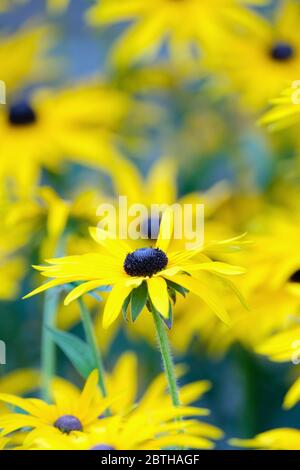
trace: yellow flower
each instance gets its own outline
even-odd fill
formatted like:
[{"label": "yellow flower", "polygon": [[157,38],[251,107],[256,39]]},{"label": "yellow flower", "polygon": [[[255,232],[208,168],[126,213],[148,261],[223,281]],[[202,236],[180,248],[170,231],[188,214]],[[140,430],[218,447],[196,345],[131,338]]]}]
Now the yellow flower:
[{"label": "yellow flower", "polygon": [[[182,446],[186,448],[207,449],[212,449],[214,445],[210,439],[222,436],[220,432],[217,433],[207,429],[205,437],[202,437],[204,433],[203,430],[196,420],[181,421],[174,422],[174,418],[180,414],[180,409],[173,408],[172,410],[151,410],[151,414],[141,412],[137,409],[129,416],[125,418],[118,416],[102,419],[100,424],[92,429],[90,433],[86,434],[77,434],[71,439],[67,436],[62,434],[58,435],[50,431],[41,433],[36,432],[24,441],[23,449],[34,450],[97,450],[101,451],[106,450],[158,450],[166,448]],[[184,430],[184,433],[177,432]]]},{"label": "yellow flower", "polygon": [[[127,351],[120,356],[111,373],[107,376],[106,381],[108,389],[108,394],[119,394],[119,399],[112,403],[110,409],[115,413],[122,413],[126,410],[131,411],[137,402],[139,409],[145,411],[162,407],[168,407],[172,401],[167,391],[167,381],[164,373],[160,374],[153,379],[142,396],[138,399],[139,392],[138,388],[139,366],[137,357],[133,352]],[[181,386],[179,389],[180,399],[183,406],[190,405],[199,399],[206,392],[211,388],[211,384],[207,381],[202,380]],[[185,368],[181,366],[176,368],[177,379],[185,373]]]},{"label": "yellow flower", "polygon": [[[288,362],[296,364],[299,364],[300,348],[300,329],[299,324],[296,318],[294,318],[294,322],[292,318],[288,327],[277,333],[270,336],[261,343],[257,345],[256,350],[258,354],[266,355],[271,360],[275,362]],[[289,409],[295,406],[300,401],[300,378],[298,378],[289,389],[284,398],[283,405],[283,409]]]},{"label": "yellow flower", "polygon": [[48,27],[44,26],[38,26],[31,25],[22,28],[13,34],[0,36],[0,52],[1,72],[0,79],[5,83],[7,96],[11,97],[13,92],[22,87],[30,82],[36,81],[42,78],[49,77],[54,64],[50,60],[45,58],[45,53],[51,44],[50,31]]},{"label": "yellow flower", "polygon": [[211,60],[218,62],[216,68],[229,79],[229,89],[240,94],[243,104],[252,110],[264,108],[272,98],[278,95],[286,84],[300,75],[300,57],[299,53],[300,41],[300,35],[298,27],[300,16],[300,6],[298,0],[285,0],[280,6],[273,21],[266,21],[264,27],[252,34],[238,35],[234,38],[229,38],[221,43],[216,41],[211,51]]},{"label": "yellow flower", "polygon": [[167,0],[155,0],[148,2],[141,0],[100,0],[88,11],[87,18],[89,23],[95,26],[117,23],[123,21],[132,20],[132,24],[122,36],[114,47],[113,58],[119,65],[126,65],[135,62],[143,56],[156,55],[167,37],[170,54],[174,60],[193,58],[193,45],[199,46],[211,41],[218,41],[223,35],[228,34],[229,27],[238,24],[239,26],[255,28],[258,20],[254,12],[246,8],[246,5],[262,5],[268,2],[261,0],[220,0],[213,2],[206,0],[185,0],[181,1]]},{"label": "yellow flower", "polygon": [[[174,424],[172,420],[174,409],[170,408],[171,404],[170,397],[167,393],[167,383],[164,374],[160,374],[151,382],[143,395],[137,401],[138,391],[138,368],[137,357],[134,353],[126,352],[119,358],[112,371],[106,378],[109,396],[119,397],[110,404],[110,408],[113,418],[101,419],[101,426],[95,426],[87,436],[78,436],[70,442],[63,437],[54,436],[42,437],[32,437],[25,442],[28,446],[30,441],[41,448],[76,449],[90,449],[102,444],[117,449],[128,449],[153,448],[157,449],[169,445],[183,445],[200,448],[209,448],[213,446],[211,439],[219,439],[223,433],[217,428],[209,424],[194,420],[185,422],[187,426],[183,437],[175,433],[176,429],[181,429],[182,425]],[[210,387],[209,381],[199,381],[180,387],[180,396],[183,408],[188,412],[188,406],[200,398]],[[194,413],[206,415],[207,410],[194,408]],[[181,366],[177,371],[177,376],[182,375],[184,371]],[[136,426],[140,426],[140,431],[136,433]],[[161,429],[163,436],[157,436]],[[173,435],[169,435],[171,430]]]},{"label": "yellow flower", "polygon": [[15,431],[25,428],[38,429],[40,433],[48,428],[53,428],[56,433],[70,433],[74,431],[87,432],[93,424],[97,423],[100,415],[102,415],[109,405],[109,400],[101,398],[98,388],[98,374],[95,370],[90,375],[80,395],[75,387],[63,384],[56,384],[53,389],[54,404],[49,404],[38,399],[21,398],[15,395],[0,393],[0,400],[5,403],[15,406],[26,412],[26,414],[18,412],[7,413],[0,416],[0,426],[2,429],[2,435],[7,435]]},{"label": "yellow flower", "polygon": [[[39,383],[39,374],[37,370],[31,369],[19,369],[6,374],[0,378],[0,393],[22,394],[22,395],[36,389]],[[6,411],[7,413],[7,407],[1,404],[0,411],[2,414]]]},{"label": "yellow flower", "polygon": [[[7,413],[0,416],[0,426],[4,437],[19,430],[27,430],[23,435],[22,449],[89,449],[100,444],[119,449],[159,448],[171,445],[183,445],[199,448],[211,448],[213,444],[210,439],[219,439],[222,435],[220,430],[205,423],[201,423],[194,419],[174,422],[174,418],[183,417],[193,417],[207,414],[207,410],[188,406],[174,407],[165,400],[160,404],[158,398],[159,390],[149,389],[147,406],[128,408],[122,394],[128,395],[125,384],[113,391],[113,395],[106,399],[102,399],[97,385],[98,381],[98,373],[94,370],[90,375],[81,393],[71,384],[65,381],[55,379],[53,387],[54,404],[49,404],[37,399],[24,399],[4,393],[0,393],[0,401],[17,407],[27,413],[13,412]],[[207,383],[197,383],[182,389],[185,402],[191,402],[207,388]],[[119,413],[109,417],[104,417],[104,412],[120,399],[125,407],[118,407]],[[184,435],[176,432],[185,429]],[[161,379],[159,379],[159,388],[161,388]],[[127,400],[128,405],[132,402]]]},{"label": "yellow flower", "polygon": [[29,242],[31,233],[30,230],[32,224],[23,224],[19,226],[11,226],[8,221],[11,213],[15,208],[15,204],[10,201],[7,197],[7,193],[0,183],[0,197],[1,201],[0,212],[0,299],[5,300],[9,300],[14,299],[17,295],[19,290],[19,286],[24,275],[26,267],[26,261],[21,249]]},{"label": "yellow flower", "polygon": [[275,98],[271,100],[272,108],[268,111],[265,114],[260,120],[260,124],[265,125],[271,130],[278,130],[282,129],[299,124],[300,120],[300,114],[299,87],[300,83],[295,79],[292,85],[282,91],[279,97]]},{"label": "yellow flower", "polygon": [[[129,106],[129,99],[121,93],[99,82],[90,82],[75,85],[58,91],[42,90],[36,91],[29,99],[12,100],[7,107],[1,106],[0,111],[0,137],[1,141],[0,158],[0,179],[7,179],[15,183],[17,187],[25,195],[31,192],[39,178],[41,168],[45,167],[55,171],[64,158],[83,164],[99,168],[105,166],[107,162],[119,155],[116,149],[116,141],[115,132],[117,127],[125,117]],[[18,158],[18,165],[14,164],[16,154]]]},{"label": "yellow flower", "polygon": [[243,273],[243,268],[220,262],[214,262],[204,254],[200,254],[202,248],[175,252],[168,251],[173,231],[173,212],[170,208],[163,213],[160,230],[155,246],[133,250],[125,241],[117,239],[110,233],[98,228],[90,228],[91,236],[104,248],[104,253],[90,253],[85,255],[68,257],[49,260],[50,266],[35,267],[45,276],[54,279],[36,289],[25,297],[29,297],[52,287],[78,281],[82,283],[71,290],[65,299],[66,305],[88,292],[102,286],[114,285],[108,297],[103,314],[103,325],[106,329],[115,321],[122,309],[125,300],[132,300],[137,294],[141,300],[135,318],[140,312],[147,302],[148,296],[155,309],[168,321],[170,312],[170,288],[175,292],[182,289],[190,291],[201,297],[225,323],[229,323],[229,317],[221,301],[210,287],[204,274],[208,273],[219,276],[226,282],[231,282],[225,277]]},{"label": "yellow flower", "polygon": [[300,450],[300,430],[296,429],[288,428],[279,428],[267,431],[257,435],[252,439],[231,439],[230,444],[234,446],[267,450]]}]

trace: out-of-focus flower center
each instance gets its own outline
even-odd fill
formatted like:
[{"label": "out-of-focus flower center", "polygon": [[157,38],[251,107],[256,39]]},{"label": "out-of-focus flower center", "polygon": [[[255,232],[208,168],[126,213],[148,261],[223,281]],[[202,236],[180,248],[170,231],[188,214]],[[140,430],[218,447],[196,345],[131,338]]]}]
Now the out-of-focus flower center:
[{"label": "out-of-focus flower center", "polygon": [[114,450],[116,449],[112,446],[105,444],[98,444],[94,446],[89,450]]},{"label": "out-of-focus flower center", "polygon": [[141,222],[141,232],[142,236],[149,239],[156,240],[158,237],[160,226],[161,217],[149,217],[148,218]]},{"label": "out-of-focus flower center", "polygon": [[21,126],[30,125],[35,123],[37,119],[36,113],[31,106],[27,101],[21,101],[14,103],[10,106],[8,114],[8,119],[10,124],[14,126]]},{"label": "out-of-focus flower center", "polygon": [[131,276],[135,276],[150,277],[164,269],[168,263],[168,259],[166,254],[161,250],[157,248],[141,248],[127,255],[124,264],[124,269],[127,274]]},{"label": "out-of-focus flower center", "polygon": [[297,283],[300,283],[300,270],[295,271],[290,277],[289,280],[291,282]]},{"label": "out-of-focus flower center", "polygon": [[76,417],[72,415],[63,415],[55,421],[54,426],[58,429],[63,433],[68,434],[73,431],[82,431],[83,427],[79,419]]},{"label": "out-of-focus flower center", "polygon": [[277,42],[279,43],[275,43],[271,49],[271,56],[274,60],[281,61],[287,61],[291,59],[294,55],[294,48],[289,43],[283,42]]}]

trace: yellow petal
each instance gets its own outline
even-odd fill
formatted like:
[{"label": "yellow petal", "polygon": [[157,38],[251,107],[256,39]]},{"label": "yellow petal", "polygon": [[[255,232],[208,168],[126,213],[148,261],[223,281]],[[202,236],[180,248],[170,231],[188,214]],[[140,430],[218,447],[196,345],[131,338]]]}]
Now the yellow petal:
[{"label": "yellow petal", "polygon": [[231,322],[227,312],[225,308],[222,303],[222,301],[209,285],[202,280],[201,281],[190,276],[184,275],[177,275],[170,278],[175,282],[185,288],[192,292],[203,300],[214,312],[225,324],[229,325]]},{"label": "yellow petal", "polygon": [[166,280],[161,277],[154,277],[147,280],[148,290],[150,298],[156,310],[165,318],[169,318],[169,299]]},{"label": "yellow petal", "polygon": [[122,308],[122,306],[126,298],[132,290],[132,286],[126,286],[124,282],[116,284],[113,288],[109,295],[105,305],[103,316],[103,328],[107,329],[115,320],[118,316]]},{"label": "yellow petal", "polygon": [[300,398],[300,378],[298,378],[290,388],[284,398],[283,404],[283,408],[286,409],[290,409],[296,405],[299,402]]},{"label": "yellow petal", "polygon": [[156,245],[156,247],[160,249],[165,252],[167,252],[171,239],[173,231],[174,219],[174,214],[172,209],[170,208],[169,208],[163,213],[162,218],[160,225],[160,229]]},{"label": "yellow petal", "polygon": [[86,282],[74,288],[67,296],[64,301],[64,305],[67,305],[84,294],[102,285],[107,285],[101,281],[97,280],[93,281]]},{"label": "yellow petal", "polygon": [[28,294],[23,297],[23,299],[25,299],[30,298],[30,297],[42,292],[53,287],[54,287],[65,284],[66,280],[62,279],[56,279],[51,281],[50,281],[42,285]]},{"label": "yellow petal", "polygon": [[105,249],[113,256],[119,259],[121,258],[124,260],[128,253],[132,251],[131,247],[124,242],[118,239],[111,233],[100,228],[94,227],[90,227],[89,230],[90,234],[95,241],[101,245]]},{"label": "yellow petal", "polygon": [[221,262],[215,262],[211,261],[213,262],[204,263],[186,264],[187,265],[182,264],[181,266],[182,270],[189,272],[190,271],[204,270],[224,275],[238,275],[246,272],[245,268],[238,266],[236,266]]}]

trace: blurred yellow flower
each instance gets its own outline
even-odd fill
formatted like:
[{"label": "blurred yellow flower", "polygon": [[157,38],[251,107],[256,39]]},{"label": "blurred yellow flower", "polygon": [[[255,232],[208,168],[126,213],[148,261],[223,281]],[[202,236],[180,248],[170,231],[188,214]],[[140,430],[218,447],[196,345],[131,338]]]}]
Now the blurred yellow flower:
[{"label": "blurred yellow flower", "polygon": [[290,87],[284,89],[281,93],[279,97],[275,98],[270,102],[272,106],[270,110],[266,112],[259,122],[261,125],[265,125],[271,130],[278,130],[293,126],[299,124],[300,120],[300,81],[294,80]]},{"label": "blurred yellow flower", "polygon": [[46,26],[37,26],[33,24],[25,26],[13,34],[0,36],[0,52],[1,72],[0,79],[5,83],[7,98],[11,99],[13,92],[20,89],[30,82],[37,82],[39,79],[49,77],[54,70],[54,62],[44,56],[52,43],[51,30]]},{"label": "blurred yellow flower", "polygon": [[39,433],[48,428],[53,427],[57,433],[65,433],[69,434],[73,431],[87,432],[93,423],[97,422],[100,415],[106,410],[110,403],[107,399],[102,399],[98,387],[98,374],[95,370],[89,377],[81,394],[78,394],[76,389],[63,384],[56,384],[53,389],[55,404],[49,404],[38,399],[21,398],[15,395],[4,393],[0,393],[0,400],[4,403],[15,406],[26,412],[26,414],[18,412],[9,413],[0,415],[0,426],[2,429],[2,435],[7,435],[13,432],[24,428],[39,429]]},{"label": "blurred yellow flower", "polygon": [[[22,195],[30,194],[39,180],[41,168],[47,168],[55,171],[61,162],[69,159],[78,163],[98,168],[106,165],[119,155],[116,148],[117,138],[117,127],[126,116],[130,103],[128,97],[104,84],[95,81],[87,83],[81,83],[59,90],[38,90],[27,99],[16,99],[10,102],[8,106],[0,108],[0,137],[1,141],[0,158],[0,179],[13,182]],[[14,164],[17,155],[18,165]]]},{"label": "blurred yellow flower", "polygon": [[115,416],[99,420],[99,424],[92,429],[88,434],[76,433],[71,438],[63,434],[54,433],[52,430],[40,433],[36,431],[26,439],[22,448],[25,450],[92,450],[96,451],[119,450],[158,450],[170,447],[184,446],[185,448],[210,449],[214,447],[212,441],[200,435],[204,432],[196,419],[174,422],[174,418],[178,417],[185,414],[192,413],[197,414],[197,408],[179,408],[151,410],[151,414],[140,412],[138,408],[133,411],[128,417]]},{"label": "blurred yellow flower", "polygon": [[[39,381],[39,371],[32,369],[18,369],[3,375],[0,379],[0,393],[7,393],[14,394],[23,395],[37,388]],[[0,414],[7,412],[7,406],[1,404],[0,409]]]},{"label": "blurred yellow flower", "polygon": [[265,20],[265,24],[259,31],[229,38],[222,42],[215,42],[212,47],[210,61],[215,64],[216,68],[226,80],[217,83],[227,91],[237,92],[240,96],[242,104],[248,109],[253,111],[264,109],[272,98],[276,97],[289,82],[300,76],[300,57],[299,53],[300,41],[300,35],[298,27],[300,16],[300,3],[296,0],[284,0],[276,11],[274,20]]},{"label": "blurred yellow flower", "polygon": [[279,428],[267,431],[257,435],[252,439],[231,439],[230,444],[234,446],[267,450],[300,450],[300,430],[296,429],[288,428]]},{"label": "blurred yellow flower", "polygon": [[269,2],[264,0],[220,0],[213,2],[206,0],[186,0],[182,1],[166,0],[153,0],[149,3],[142,0],[100,0],[88,12],[87,16],[88,22],[94,26],[111,24],[131,20],[132,23],[117,42],[113,50],[113,59],[118,65],[125,66],[135,62],[143,56],[156,55],[165,41],[167,41],[171,56],[175,61],[195,58],[195,46],[199,55],[201,54],[199,46],[204,45],[208,42],[221,40],[224,35],[229,33],[230,28],[235,27],[257,28],[258,19],[253,10],[247,9],[246,6],[263,5]]},{"label": "blurred yellow flower", "polygon": [[[295,365],[299,364],[300,360],[300,334],[299,319],[295,318],[293,322],[281,331],[270,336],[261,343],[257,345],[256,350],[257,353],[267,356],[271,360],[275,362],[289,362]],[[300,378],[298,378],[289,389],[284,398],[283,405],[283,409],[289,409],[295,406],[300,400]]]},{"label": "blurred yellow flower", "polygon": [[[22,399],[17,396],[5,393],[0,393],[0,401],[15,406],[26,412],[25,414],[15,411],[0,415],[0,423],[3,437],[7,436],[16,431],[26,428],[27,432],[23,434],[23,449],[91,449],[98,445],[119,449],[158,448],[170,445],[183,445],[199,448],[210,448],[214,445],[209,439],[219,439],[222,435],[221,431],[214,427],[196,420],[180,421],[173,422],[175,417],[184,417],[206,415],[208,410],[194,407],[183,406],[175,408],[171,404],[161,403],[154,399],[151,408],[147,407],[128,409],[120,408],[119,413],[110,417],[105,417],[104,412],[126,392],[126,386],[123,382],[122,390],[114,390],[109,398],[105,399],[101,397],[98,387],[98,373],[94,370],[90,375],[81,393],[71,384],[65,381],[55,381],[53,388],[54,404],[49,404],[37,399]],[[186,400],[190,402],[200,394],[199,384],[191,387],[187,386],[185,394]],[[175,432],[185,429],[184,435]],[[201,389],[205,391],[205,385],[201,384]]]},{"label": "blurred yellow flower", "polygon": [[[120,394],[120,398],[111,405],[111,410],[115,413],[120,413],[126,410],[131,410],[138,401],[139,409],[144,411],[154,409],[160,406],[169,406],[171,402],[170,396],[167,392],[167,381],[164,373],[160,374],[153,379],[142,396],[140,396],[138,383],[139,371],[139,367],[137,355],[132,352],[128,351],[120,356],[111,373],[109,373],[106,379],[108,389],[108,393]],[[203,394],[211,388],[211,384],[207,381],[202,380],[185,385],[179,387],[179,391],[181,403],[185,406],[190,405],[201,398]],[[176,369],[177,374],[177,378],[181,377],[185,372],[184,367],[180,366]]]}]

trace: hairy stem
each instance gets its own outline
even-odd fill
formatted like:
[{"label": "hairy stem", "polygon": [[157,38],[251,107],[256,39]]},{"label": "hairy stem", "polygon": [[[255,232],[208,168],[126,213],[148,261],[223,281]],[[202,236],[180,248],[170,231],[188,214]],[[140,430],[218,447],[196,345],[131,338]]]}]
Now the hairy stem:
[{"label": "hairy stem", "polygon": [[104,368],[100,350],[98,347],[95,334],[93,325],[90,314],[82,298],[79,298],[78,301],[80,309],[81,317],[85,333],[86,339],[91,349],[94,359],[97,368],[99,373],[99,386],[103,397],[107,397],[107,393],[104,378]]},{"label": "hairy stem", "polygon": [[174,366],[167,336],[165,326],[158,312],[152,307],[152,313],[154,320],[155,325],[162,358],[165,373],[167,378],[170,395],[174,406],[179,406],[180,402],[178,390],[176,380]]}]

